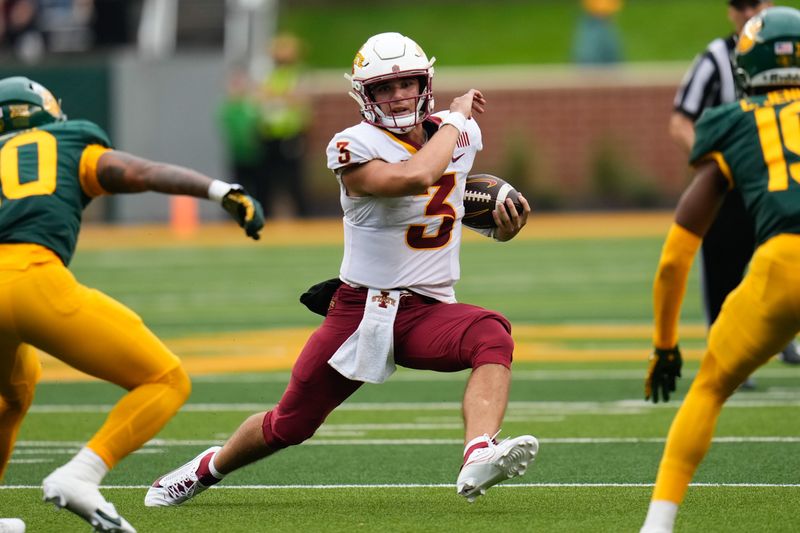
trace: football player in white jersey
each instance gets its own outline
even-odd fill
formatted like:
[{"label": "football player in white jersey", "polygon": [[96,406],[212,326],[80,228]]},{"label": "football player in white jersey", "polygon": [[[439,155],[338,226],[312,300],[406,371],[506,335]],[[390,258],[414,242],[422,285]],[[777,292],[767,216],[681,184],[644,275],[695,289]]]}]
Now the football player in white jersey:
[{"label": "football player in white jersey", "polygon": [[[341,186],[345,248],[339,277],[317,285],[304,295],[303,302],[327,318],[308,340],[293,369],[289,385],[275,409],[248,417],[223,447],[210,448],[185,465],[155,480],[144,501],[147,506],[178,505],[222,479],[225,474],[311,437],[329,414],[365,382],[379,383],[388,378],[396,366],[449,372],[472,369],[463,398],[465,433],[464,461],[456,482],[457,493],[472,501],[498,482],[523,474],[538,451],[538,441],[529,434],[496,442],[508,400],[513,343],[508,320],[498,313],[456,301],[453,286],[458,279],[465,179],[482,144],[481,133],[473,115],[482,113],[487,102],[479,90],[472,89],[453,100],[448,111],[433,114],[433,62],[413,40],[395,32],[373,35],[356,54],[349,80],[364,121],[335,135],[327,148],[328,164]],[[501,242],[514,238],[526,223],[531,208],[522,196],[520,214],[509,200],[492,213],[497,227],[485,234]]]}]

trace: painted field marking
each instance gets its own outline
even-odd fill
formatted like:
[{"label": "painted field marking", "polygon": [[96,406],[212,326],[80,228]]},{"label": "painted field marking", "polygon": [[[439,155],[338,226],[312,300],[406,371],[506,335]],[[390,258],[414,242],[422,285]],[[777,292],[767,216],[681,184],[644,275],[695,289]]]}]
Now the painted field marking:
[{"label": "painted field marking", "polygon": [[[304,490],[308,489],[321,490],[364,489],[412,489],[453,488],[455,484],[333,484],[329,485],[215,485],[209,489],[222,491],[231,490]],[[535,488],[653,488],[653,483],[509,483],[497,485],[492,488],[510,489]],[[691,483],[689,487],[736,488],[800,488],[800,484],[741,483]],[[100,489],[132,490],[139,490],[148,489],[151,485],[101,485]],[[0,485],[0,490],[6,490],[41,489],[40,485]]]},{"label": "painted field marking", "polygon": [[[373,439],[331,439],[315,437],[300,446],[337,446],[360,445],[396,446],[417,445],[446,445],[463,444],[463,439],[447,438]],[[563,437],[559,438],[540,438],[538,442],[549,445],[570,444],[636,444],[645,443],[660,444],[665,442],[665,437]],[[74,453],[76,448],[82,447],[85,443],[76,441],[18,441],[15,453],[24,452],[26,448],[42,448],[36,452],[28,452],[32,455],[39,453],[46,455],[55,454]],[[144,448],[133,453],[154,453],[153,449],[160,448],[192,446],[212,446],[224,443],[223,439],[153,439],[145,444]],[[722,436],[713,438],[712,442],[722,444],[762,443],[777,444],[800,443],[800,436]]]},{"label": "painted field marking", "polygon": [[[512,401],[508,403],[508,410],[515,413],[526,412],[551,415],[568,413],[615,414],[633,414],[657,409],[676,410],[680,403],[668,403],[652,404],[641,399],[630,399],[604,402]],[[398,402],[376,403],[353,402],[341,404],[335,411],[460,411],[461,402]],[[762,393],[747,393],[745,399],[733,398],[726,403],[726,408],[790,407],[800,406],[796,390],[780,391],[776,394]],[[275,404],[269,403],[188,403],[181,408],[181,412],[259,412],[270,408]],[[29,414],[78,413],[108,413],[112,408],[113,404],[45,404],[31,406]]]},{"label": "painted field marking", "polygon": [[[581,370],[513,370],[512,377],[513,382],[564,381],[588,381],[623,380],[642,381],[644,377],[644,367],[640,369],[603,369]],[[192,380],[196,383],[212,383],[216,384],[239,383],[288,383],[290,376],[290,372],[271,372],[267,373],[214,374],[193,376]],[[468,376],[468,372],[444,373],[405,370],[401,369],[390,378],[390,382],[465,382]],[[794,367],[762,368],[758,370],[758,376],[768,378],[795,378],[800,377],[800,368]],[[695,376],[691,371],[682,376],[687,380]],[[748,396],[755,393],[747,392]]]},{"label": "painted field marking", "polygon": [[[515,351],[514,357],[516,361],[560,362],[641,361],[644,367],[652,335],[652,325],[644,323],[592,323],[588,324],[514,324]],[[166,345],[180,357],[190,375],[219,374],[235,372],[258,372],[290,370],[313,328],[305,327],[243,331],[167,339]],[[42,381],[85,381],[94,379],[44,353],[40,353],[43,367]],[[702,341],[707,333],[704,324],[685,324],[682,328],[682,339]],[[701,348],[687,348],[683,350],[684,360],[699,360],[703,353]],[[616,339],[622,342],[622,346],[595,346],[591,341]],[[571,347],[567,341],[584,341],[591,344],[585,347]],[[630,340],[642,342],[642,347],[630,347]]]}]

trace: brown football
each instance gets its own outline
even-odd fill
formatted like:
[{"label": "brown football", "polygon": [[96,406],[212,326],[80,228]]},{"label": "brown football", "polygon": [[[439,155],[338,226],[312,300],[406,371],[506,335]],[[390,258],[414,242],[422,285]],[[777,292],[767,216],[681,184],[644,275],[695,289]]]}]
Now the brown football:
[{"label": "brown football", "polygon": [[464,198],[464,204],[465,212],[462,220],[463,224],[476,229],[487,229],[496,227],[492,214],[498,203],[503,203],[508,197],[513,201],[518,213],[522,214],[523,208],[519,200],[519,193],[514,187],[501,178],[488,174],[475,174],[467,176]]}]

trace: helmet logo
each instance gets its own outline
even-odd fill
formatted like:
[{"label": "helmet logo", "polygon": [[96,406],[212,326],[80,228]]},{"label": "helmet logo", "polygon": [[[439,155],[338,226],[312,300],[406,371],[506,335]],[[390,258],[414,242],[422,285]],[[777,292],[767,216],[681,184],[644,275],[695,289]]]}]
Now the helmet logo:
[{"label": "helmet logo", "polygon": [[760,17],[754,17],[745,26],[738,40],[736,49],[738,54],[744,54],[750,51],[754,46],[759,33],[763,27],[763,19]]},{"label": "helmet logo", "polygon": [[400,71],[400,66],[396,64],[395,64],[391,67],[391,71],[394,73],[396,73]]},{"label": "helmet logo", "polygon": [[368,63],[365,58],[361,51],[358,51],[354,59],[353,64],[352,73],[355,73],[356,68],[364,68]]},{"label": "helmet logo", "polygon": [[41,93],[43,104],[42,106],[45,110],[56,118],[60,117],[62,113],[58,102],[50,91],[46,89],[42,88],[43,89]]}]

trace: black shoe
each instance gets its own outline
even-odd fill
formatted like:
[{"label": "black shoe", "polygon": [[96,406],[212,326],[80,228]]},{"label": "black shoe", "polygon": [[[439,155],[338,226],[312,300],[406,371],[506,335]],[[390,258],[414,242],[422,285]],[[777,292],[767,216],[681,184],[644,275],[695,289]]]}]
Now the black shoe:
[{"label": "black shoe", "polygon": [[788,344],[781,352],[778,356],[779,360],[787,364],[794,365],[800,365],[800,353],[798,353],[797,346],[794,341]]}]

